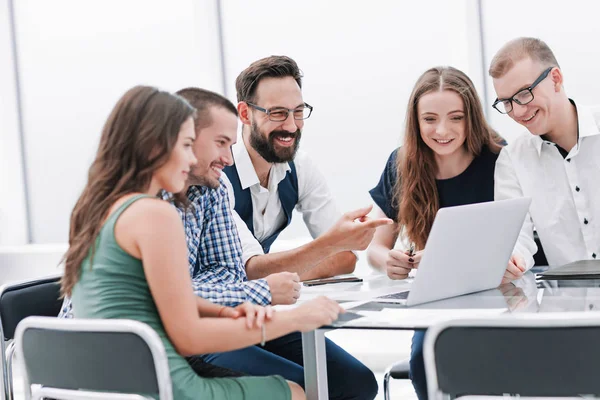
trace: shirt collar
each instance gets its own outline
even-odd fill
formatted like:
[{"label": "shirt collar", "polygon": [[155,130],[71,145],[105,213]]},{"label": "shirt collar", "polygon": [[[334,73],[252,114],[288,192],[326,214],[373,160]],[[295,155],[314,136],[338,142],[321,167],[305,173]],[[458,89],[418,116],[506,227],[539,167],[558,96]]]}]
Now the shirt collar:
[{"label": "shirt collar", "polygon": [[[260,185],[260,181],[257,175],[251,160],[244,140],[242,138],[239,142],[232,146],[232,151],[241,186],[243,190],[254,185]],[[286,163],[276,163],[272,164],[271,171],[273,181],[276,185],[285,178],[287,171],[291,170],[289,163],[285,162]]]},{"label": "shirt collar", "polygon": [[530,134],[532,133],[528,132],[531,136],[530,140],[532,141],[535,148],[539,157],[541,154],[541,150],[543,145],[546,141],[539,136],[537,135],[532,135]]},{"label": "shirt collar", "polygon": [[[582,106],[577,106],[573,99],[568,100],[575,106],[577,111],[578,131],[578,139],[577,146],[579,146],[582,138],[600,134],[600,130],[596,122],[593,114],[590,108]],[[541,150],[544,143],[550,143],[542,138],[541,136],[536,135],[532,135],[531,139],[539,157],[541,154]],[[571,149],[564,149],[568,151]]]},{"label": "shirt collar", "polygon": [[599,125],[597,124],[595,116],[591,109],[587,107],[579,107],[578,110],[579,135],[579,139],[585,137],[599,135],[600,131]]},{"label": "shirt collar", "polygon": [[196,202],[199,199],[204,195],[205,195],[208,190],[208,188],[204,186],[201,186],[193,185],[188,188],[186,195],[187,193],[188,200],[192,203]]}]

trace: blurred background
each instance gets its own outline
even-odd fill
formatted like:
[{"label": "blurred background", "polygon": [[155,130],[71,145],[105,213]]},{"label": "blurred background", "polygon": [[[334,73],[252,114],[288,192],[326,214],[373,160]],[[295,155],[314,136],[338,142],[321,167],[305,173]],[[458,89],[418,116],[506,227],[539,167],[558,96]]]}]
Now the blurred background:
[{"label": "blurred background", "polygon": [[[491,124],[510,143],[523,129],[491,108],[495,97],[487,69],[492,56],[505,42],[521,35],[543,38],[554,51],[564,72],[567,93],[581,104],[598,104],[600,61],[600,2],[584,0],[417,0],[305,0],[301,1],[263,0],[0,0],[0,284],[9,280],[32,278],[56,272],[56,266],[66,247],[70,213],[86,181],[103,124],[118,98],[129,88],[142,83],[173,91],[193,85],[220,92],[235,102],[234,78],[253,61],[269,55],[286,55],[295,59],[304,73],[303,98],[316,109],[306,123],[301,148],[312,156],[327,178],[342,212],[372,203],[367,191],[376,184],[390,153],[402,142],[406,103],[417,77],[431,66],[450,65],[465,71],[474,81]],[[411,332],[376,331],[367,336],[351,331],[334,331],[329,336],[376,372],[380,385],[384,367],[409,355]],[[309,239],[309,234],[298,216],[277,242],[282,247]],[[396,381],[393,393],[402,398],[415,398],[409,381]],[[365,258],[361,257],[359,270],[368,271]]]},{"label": "blurred background", "polygon": [[[324,172],[343,212],[371,203],[367,191],[377,183],[389,153],[401,143],[406,103],[415,80],[424,70],[437,65],[451,65],[464,71],[474,80],[491,123],[509,142],[522,131],[514,122],[490,108],[495,96],[486,70],[493,55],[503,43],[518,36],[535,36],[544,39],[554,51],[565,74],[567,93],[581,103],[594,104],[600,85],[597,75],[600,70],[600,26],[597,22],[600,2],[579,0],[505,0],[501,1],[465,0],[374,1],[324,0],[283,1],[279,0],[0,0],[0,245],[66,243],[70,213],[86,179],[104,121],[118,98],[130,87],[143,83],[174,91],[187,86],[199,86],[222,93],[235,102],[234,80],[253,60],[279,53],[295,58],[304,73],[304,99],[316,109],[305,125],[301,148],[309,153]],[[301,239],[309,236],[299,217],[282,238]]]}]

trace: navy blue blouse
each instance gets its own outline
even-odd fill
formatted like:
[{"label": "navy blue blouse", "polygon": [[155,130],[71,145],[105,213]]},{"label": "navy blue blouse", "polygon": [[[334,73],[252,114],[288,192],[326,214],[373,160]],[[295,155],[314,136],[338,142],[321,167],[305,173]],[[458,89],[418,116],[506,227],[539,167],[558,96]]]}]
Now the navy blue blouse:
[{"label": "navy blue blouse", "polygon": [[[494,173],[497,156],[486,145],[479,156],[475,157],[469,166],[462,173],[455,177],[436,181],[439,199],[440,208],[485,202],[494,200]],[[382,209],[386,216],[397,222],[398,210],[398,205],[394,196],[398,179],[396,164],[398,149],[395,149],[390,155],[378,184],[369,192],[374,202]]]}]

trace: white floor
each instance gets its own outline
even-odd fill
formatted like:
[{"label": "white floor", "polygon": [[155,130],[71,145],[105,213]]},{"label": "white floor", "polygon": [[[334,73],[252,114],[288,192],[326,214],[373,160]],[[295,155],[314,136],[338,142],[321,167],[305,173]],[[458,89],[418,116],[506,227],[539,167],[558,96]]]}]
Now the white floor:
[{"label": "white floor", "polygon": [[[410,353],[411,340],[413,331],[353,330],[338,330],[329,332],[327,336],[354,356],[375,372],[376,378],[379,386],[379,390],[376,400],[383,400],[383,380],[384,372],[387,367],[395,362],[409,357]],[[390,387],[391,399],[399,399],[416,400],[417,398],[410,380],[391,380]]]},{"label": "white floor", "polygon": [[[417,398],[410,380],[392,380],[390,386],[390,398],[395,400],[398,399],[413,400],[417,400]],[[383,381],[383,372],[376,374],[376,376],[379,386],[379,391],[377,396],[375,400],[384,400],[382,383]]]}]

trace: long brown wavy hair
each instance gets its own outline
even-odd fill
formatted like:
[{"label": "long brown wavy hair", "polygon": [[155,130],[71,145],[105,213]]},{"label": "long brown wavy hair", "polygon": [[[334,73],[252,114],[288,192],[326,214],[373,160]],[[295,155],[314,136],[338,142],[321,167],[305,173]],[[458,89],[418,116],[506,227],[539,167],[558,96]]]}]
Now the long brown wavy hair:
[{"label": "long brown wavy hair", "polygon": [[433,91],[450,90],[460,95],[464,103],[466,125],[465,132],[466,137],[464,146],[471,154],[478,156],[486,145],[492,152],[499,153],[503,139],[486,123],[481,103],[474,86],[469,77],[461,71],[452,67],[434,67],[423,73],[417,81],[411,94],[407,107],[404,144],[398,153],[397,162],[398,180],[395,191],[395,200],[399,210],[398,220],[400,229],[404,227],[406,236],[419,250],[424,248],[436,214],[439,208],[439,199],[436,183],[437,164],[434,158],[434,153],[425,143],[421,137],[417,107],[419,101],[422,96]]},{"label": "long brown wavy hair", "polygon": [[69,248],[64,257],[65,271],[61,281],[62,293],[70,295],[73,287],[79,278],[81,265],[89,254],[92,266],[95,247],[94,243],[102,225],[111,207],[118,199],[127,194],[148,191],[154,171],[166,163],[175,145],[182,125],[186,120],[194,115],[195,110],[181,97],[148,86],[137,86],[126,92],[117,103],[110,114],[103,128],[97,153],[88,173],[88,181],[71,214],[69,238]]}]

